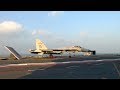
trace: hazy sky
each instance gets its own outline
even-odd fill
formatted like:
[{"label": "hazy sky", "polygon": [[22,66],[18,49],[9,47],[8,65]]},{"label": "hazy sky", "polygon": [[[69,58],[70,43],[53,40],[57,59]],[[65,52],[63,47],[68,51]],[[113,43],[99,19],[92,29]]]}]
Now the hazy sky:
[{"label": "hazy sky", "polygon": [[78,45],[88,49],[95,50],[99,53],[112,53],[110,52],[116,53],[120,53],[120,12],[118,11],[0,11],[0,55],[4,54],[8,52],[3,46],[6,45],[13,47],[16,50],[21,53],[29,53],[28,50],[31,49],[35,49],[35,39],[38,38],[42,40],[46,45],[49,48],[56,48],[68,46]]}]

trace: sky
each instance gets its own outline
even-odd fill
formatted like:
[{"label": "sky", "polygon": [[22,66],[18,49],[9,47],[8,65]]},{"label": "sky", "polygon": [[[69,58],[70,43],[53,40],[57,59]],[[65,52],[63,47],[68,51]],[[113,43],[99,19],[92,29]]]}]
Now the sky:
[{"label": "sky", "polygon": [[97,53],[120,53],[120,11],[0,11],[0,56],[9,52],[2,46],[10,46],[20,53],[30,54],[29,53],[28,49],[35,49],[35,39],[37,38],[44,42],[47,47],[51,49],[54,48],[59,48],[71,46],[75,46],[75,45],[83,47],[92,50],[96,50]]}]

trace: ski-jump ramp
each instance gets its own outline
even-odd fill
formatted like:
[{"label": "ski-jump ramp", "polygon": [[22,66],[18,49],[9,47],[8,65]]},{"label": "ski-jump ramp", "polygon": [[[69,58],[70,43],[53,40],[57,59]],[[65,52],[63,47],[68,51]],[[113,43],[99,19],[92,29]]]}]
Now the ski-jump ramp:
[{"label": "ski-jump ramp", "polygon": [[5,46],[4,46],[7,50],[19,60],[22,59],[21,55],[15,50],[11,47]]}]

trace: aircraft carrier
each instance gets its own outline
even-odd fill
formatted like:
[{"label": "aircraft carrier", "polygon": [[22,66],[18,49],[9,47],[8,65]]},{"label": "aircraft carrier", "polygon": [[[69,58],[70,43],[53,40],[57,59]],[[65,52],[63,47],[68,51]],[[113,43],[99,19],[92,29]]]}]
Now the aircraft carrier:
[{"label": "aircraft carrier", "polygon": [[[102,55],[84,56],[76,56],[68,57],[68,56],[49,58],[45,58],[27,57],[22,58],[24,59],[19,60],[11,58],[3,59],[5,60],[0,60],[0,79],[119,79],[120,77],[120,55],[105,54],[107,55]],[[101,61],[103,60],[104,62]]]},{"label": "aircraft carrier", "polygon": [[76,55],[62,56],[46,57],[40,57],[40,55],[32,56],[22,56],[11,47],[5,46],[6,49],[11,53],[9,57],[5,58],[4,57],[0,58],[0,79],[119,79],[120,77],[120,55],[116,54],[107,54],[99,55],[93,54],[85,56],[83,55]]}]

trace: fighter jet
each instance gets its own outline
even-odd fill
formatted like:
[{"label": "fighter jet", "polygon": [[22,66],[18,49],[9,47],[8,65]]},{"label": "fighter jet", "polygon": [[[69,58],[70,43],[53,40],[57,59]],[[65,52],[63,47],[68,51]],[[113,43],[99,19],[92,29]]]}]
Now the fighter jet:
[{"label": "fighter jet", "polygon": [[37,39],[36,40],[36,49],[32,50],[31,48],[29,51],[30,53],[42,55],[45,54],[51,54],[49,55],[56,54],[62,54],[64,52],[74,52],[72,53],[79,52],[84,52],[88,54],[88,55],[92,55],[90,54],[95,55],[95,51],[94,51],[80,47],[81,46],[73,46],[68,48],[54,49],[48,49],[46,46],[41,40]]}]

